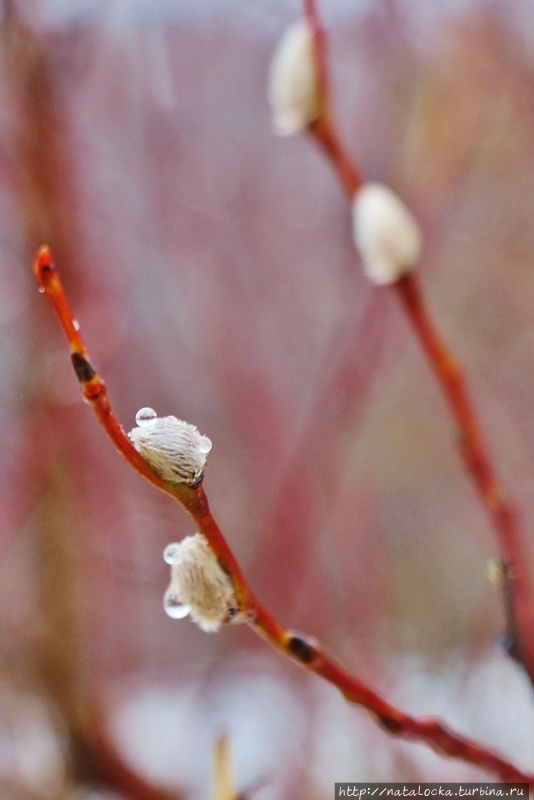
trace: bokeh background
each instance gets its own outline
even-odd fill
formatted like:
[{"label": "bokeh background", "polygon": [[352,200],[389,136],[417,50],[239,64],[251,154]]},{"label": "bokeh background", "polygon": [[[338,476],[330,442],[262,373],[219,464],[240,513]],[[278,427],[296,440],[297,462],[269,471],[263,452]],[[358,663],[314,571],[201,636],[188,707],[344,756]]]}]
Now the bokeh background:
[{"label": "bokeh background", "polygon": [[[316,635],[343,664],[414,714],[438,714],[458,730],[492,746],[526,769],[534,765],[533,691],[498,643],[505,622],[497,590],[487,579],[487,560],[498,553],[492,529],[460,462],[449,413],[393,293],[367,285],[352,246],[349,207],[330,166],[308,138],[276,139],[265,94],[270,56],[282,30],[301,13],[296,0],[46,0],[4,1],[0,24],[0,794],[7,799],[209,798],[214,740],[228,736],[239,796],[263,800],[327,800],[337,780],[488,780],[490,775],[387,736],[365,712],[346,704],[334,689],[286,661],[242,625],[207,636],[189,622],[167,619],[161,605],[169,574],[161,556],[164,545],[195,531],[188,517],[123,463],[82,401],[60,329],[31,275],[32,254],[44,240],[51,245],[95,365],[106,379],[112,405],[127,430],[142,405],[188,420],[214,440],[204,484],[214,513],[257,595],[284,624]],[[344,137],[367,178],[390,183],[411,207],[426,234],[420,277],[435,321],[462,360],[502,482],[521,508],[527,532],[534,524],[534,11],[531,1],[454,2],[324,0],[337,117]]]}]

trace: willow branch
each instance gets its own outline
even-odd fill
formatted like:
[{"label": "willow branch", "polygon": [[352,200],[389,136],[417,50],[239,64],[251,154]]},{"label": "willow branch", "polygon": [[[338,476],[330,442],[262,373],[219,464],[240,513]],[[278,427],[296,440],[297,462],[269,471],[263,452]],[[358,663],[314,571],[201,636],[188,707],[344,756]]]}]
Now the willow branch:
[{"label": "willow branch", "polygon": [[443,755],[452,756],[487,769],[505,781],[528,781],[534,784],[534,776],[528,776],[508,761],[485,747],[454,732],[437,719],[417,719],[407,714],[385,700],[374,690],[356,677],[348,673],[329,656],[315,639],[285,628],[261,605],[252,592],[211,512],[202,484],[195,487],[180,486],[162,480],[133,446],[112,411],[104,382],[91,363],[88,352],[69,305],[49,248],[45,246],[38,251],[34,263],[34,272],[40,288],[51,304],[59,320],[71,349],[71,358],[84,398],[92,408],[107,434],[126,461],[157,488],[171,496],[188,512],[208,542],[223,568],[233,581],[236,597],[243,615],[258,634],[285,655],[338,688],[347,700],[369,710],[387,732],[401,738],[425,743]]},{"label": "willow branch", "polygon": [[[427,309],[417,277],[412,272],[392,286],[395,291],[446,398],[460,432],[461,451],[465,465],[473,480],[477,491],[490,517],[501,552],[507,566],[503,588],[504,605],[508,620],[509,653],[521,663],[534,685],[534,593],[529,573],[530,559],[525,537],[516,508],[499,484],[478,419],[467,390],[463,373],[452,351],[439,334]],[[315,0],[303,0],[303,12],[314,36],[314,51],[323,114],[307,128],[309,133],[328,156],[351,202],[362,184],[360,172],[342,142],[332,117],[325,29],[320,19]]]}]

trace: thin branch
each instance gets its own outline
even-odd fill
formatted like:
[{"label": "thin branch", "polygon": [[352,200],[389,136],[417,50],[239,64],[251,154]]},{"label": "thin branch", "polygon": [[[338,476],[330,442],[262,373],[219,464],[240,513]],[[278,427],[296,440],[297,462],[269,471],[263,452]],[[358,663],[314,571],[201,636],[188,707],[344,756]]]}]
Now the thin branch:
[{"label": "thin branch", "polygon": [[73,732],[73,758],[76,769],[76,776],[91,787],[104,787],[110,790],[115,790],[130,800],[184,800],[184,795],[177,790],[166,789],[153,783],[135,771],[127,762],[111,740],[105,722],[105,718],[100,712],[93,710],[89,724]]},{"label": "thin branch", "polygon": [[[446,397],[461,434],[462,453],[466,466],[474,481],[478,492],[491,518],[502,556],[507,563],[505,597],[511,602],[505,602],[509,632],[513,638],[508,649],[509,654],[521,662],[531,681],[534,685],[534,594],[528,570],[530,560],[525,537],[515,508],[498,483],[476,413],[466,389],[464,376],[452,352],[436,330],[425,304],[417,277],[411,273],[393,286]],[[328,93],[323,105],[327,114],[309,126],[309,132],[329,157],[348,196],[351,201],[363,182],[358,169],[342,143],[332,119],[328,79],[322,78],[322,91]],[[303,0],[303,11],[316,40],[315,54],[318,76],[328,76],[328,65],[325,31],[319,16],[315,0]]]},{"label": "thin branch", "polygon": [[191,516],[208,541],[219,562],[232,579],[240,609],[256,632],[285,655],[338,688],[347,700],[369,710],[385,730],[398,737],[425,743],[441,754],[459,758],[467,762],[488,769],[505,781],[520,781],[534,783],[534,775],[528,776],[505,759],[479,744],[455,733],[437,719],[416,719],[387,702],[374,690],[347,672],[323,651],[321,645],[314,639],[284,628],[261,604],[254,596],[211,512],[202,484],[196,487],[183,487],[163,481],[135,449],[112,412],[104,382],[91,364],[88,352],[67,300],[49,248],[45,246],[38,251],[34,264],[34,272],[40,288],[55,310],[70,346],[73,364],[85,399],[92,407],[104,429],[124,458],[144,477],[161,490],[173,497]]},{"label": "thin branch", "polygon": [[331,105],[330,78],[328,67],[326,33],[317,10],[314,0],[303,0],[306,20],[313,37],[315,63],[317,75],[317,94],[320,113],[317,119],[309,125],[309,131],[330,158],[348,195],[352,197],[364,182],[356,165],[345,150],[337,134],[337,128],[334,121]]},{"label": "thin branch", "polygon": [[[79,650],[78,612],[75,595],[77,580],[75,558],[76,545],[70,532],[55,520],[53,536],[42,516],[58,500],[50,483],[57,452],[43,456],[42,438],[45,427],[41,416],[47,413],[47,397],[33,398],[31,392],[23,392],[13,400],[16,407],[24,405],[21,417],[24,421],[16,439],[18,451],[13,454],[13,464],[4,465],[2,495],[9,495],[9,505],[2,504],[4,518],[16,530],[39,496],[40,500],[37,546],[42,565],[39,594],[43,618],[31,658],[32,670],[39,669],[43,692],[49,695],[64,723],[62,730],[68,745],[67,773],[69,785],[82,779],[78,769],[83,761],[83,778],[90,783],[98,782],[129,800],[179,800],[179,794],[155,787],[131,768],[113,746],[104,727],[95,727],[93,717],[87,723],[87,716],[94,706],[83,694]],[[0,57],[2,64],[4,101],[13,131],[2,143],[11,142],[6,153],[14,194],[18,203],[22,238],[33,246],[41,240],[53,240],[57,250],[68,264],[75,255],[71,244],[78,241],[73,203],[73,187],[69,165],[70,152],[64,114],[65,106],[56,78],[57,54],[49,38],[39,34],[28,4],[7,0],[2,5],[2,19],[0,25]],[[34,796],[30,787],[0,791],[4,797]],[[29,369],[31,373],[35,350],[33,346],[29,351]],[[46,499],[41,498],[43,482],[47,484]],[[16,487],[24,487],[25,497],[19,496]],[[61,448],[61,435],[55,444]],[[44,789],[34,794],[43,797]]]},{"label": "thin branch", "polygon": [[400,281],[395,288],[433,368],[461,432],[461,452],[467,468],[472,476],[479,494],[485,505],[492,520],[506,567],[503,573],[503,595],[510,634],[513,638],[508,647],[509,653],[523,664],[532,682],[534,683],[534,597],[528,575],[529,556],[525,546],[525,534],[521,528],[517,511],[498,482],[495,473],[478,420],[465,385],[465,378],[452,353],[434,328],[422,298],[420,286],[416,276],[412,274]]},{"label": "thin branch", "polygon": [[237,587],[241,589],[237,597],[243,607],[248,606],[248,595],[244,588],[246,585],[238,564],[214,521],[210,520],[208,505],[204,493],[182,484],[169,483],[162,479],[149,465],[142,455],[136,450],[112,411],[104,382],[92,366],[85,344],[79,331],[79,326],[73,315],[48,246],[43,246],[39,250],[34,261],[34,273],[40,288],[51,304],[61,325],[70,347],[72,364],[81,386],[85,401],[89,404],[117,449],[130,465],[145,478],[159,489],[174,497],[190,514],[195,519],[201,519],[206,528],[205,534],[216,553],[223,568],[234,577]]}]

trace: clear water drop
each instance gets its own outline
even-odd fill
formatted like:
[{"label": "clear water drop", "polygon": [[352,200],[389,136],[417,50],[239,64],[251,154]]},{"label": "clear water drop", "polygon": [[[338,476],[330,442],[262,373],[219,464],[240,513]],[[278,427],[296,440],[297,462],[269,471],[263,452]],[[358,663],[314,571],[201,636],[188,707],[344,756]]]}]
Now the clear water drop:
[{"label": "clear water drop", "polygon": [[138,426],[141,427],[149,425],[153,423],[157,418],[157,414],[154,409],[148,407],[144,407],[137,412],[135,419]]},{"label": "clear water drop", "polygon": [[39,293],[43,293],[45,292],[45,288],[43,286],[39,286],[38,289]]},{"label": "clear water drop", "polygon": [[178,418],[172,415],[165,418],[165,422],[169,424],[175,424],[179,422]]},{"label": "clear water drop", "polygon": [[211,451],[212,447],[212,441],[206,436],[200,436],[198,442],[198,450],[203,454],[207,454]]},{"label": "clear water drop", "polygon": [[80,326],[78,321],[77,319],[73,319],[73,327],[75,331],[79,331],[80,330]]},{"label": "clear water drop", "polygon": [[163,559],[167,564],[172,565],[178,563],[179,557],[178,553],[180,548],[180,543],[171,543],[165,547],[163,554]]},{"label": "clear water drop", "polygon": [[181,603],[179,597],[169,589],[165,594],[163,603],[165,612],[173,619],[184,619],[190,612],[190,607]]}]

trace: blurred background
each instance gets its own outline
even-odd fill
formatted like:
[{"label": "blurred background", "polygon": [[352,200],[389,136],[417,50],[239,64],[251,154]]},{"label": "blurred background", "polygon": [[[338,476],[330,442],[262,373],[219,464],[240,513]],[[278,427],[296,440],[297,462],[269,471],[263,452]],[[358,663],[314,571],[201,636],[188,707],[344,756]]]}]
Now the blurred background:
[{"label": "blurred background", "polygon": [[[367,285],[352,246],[348,203],[329,165],[307,136],[276,139],[265,94],[270,56],[285,26],[300,17],[297,0],[4,0],[0,22],[0,793],[7,800],[209,798],[214,742],[223,734],[229,741],[238,795],[256,800],[327,800],[336,781],[401,780],[488,780],[490,775],[387,736],[366,713],[345,703],[335,689],[284,660],[243,625],[206,636],[189,621],[166,618],[161,601],[170,576],[161,556],[165,545],[195,531],[188,517],[122,462],[81,397],[60,329],[31,274],[33,251],[45,241],[51,245],[94,363],[106,380],[112,405],[127,430],[143,405],[190,421],[214,441],[204,484],[213,510],[256,594],[284,624],[314,634],[340,662],[411,713],[440,715],[457,730],[485,742],[526,769],[534,765],[532,687],[498,644],[505,622],[497,589],[487,580],[487,560],[498,554],[492,529],[456,452],[456,433],[445,404],[393,293]],[[436,322],[462,361],[502,481],[521,507],[527,532],[534,526],[534,9],[530,0],[455,2],[323,0],[322,10],[328,30],[335,104],[342,135],[367,178],[392,184],[418,217],[426,236],[420,279]]]}]

